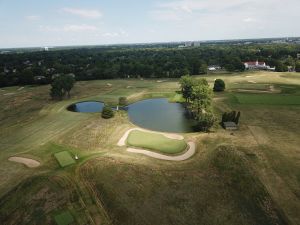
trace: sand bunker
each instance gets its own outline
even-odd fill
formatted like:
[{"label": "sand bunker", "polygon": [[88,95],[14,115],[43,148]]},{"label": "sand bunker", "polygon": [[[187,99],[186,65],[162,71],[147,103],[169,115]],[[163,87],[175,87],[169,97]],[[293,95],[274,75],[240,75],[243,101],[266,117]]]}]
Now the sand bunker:
[{"label": "sand bunker", "polygon": [[32,159],[21,157],[11,157],[7,160],[23,164],[28,167],[30,168],[34,168],[40,166],[40,162],[37,161]]},{"label": "sand bunker", "polygon": [[188,149],[184,154],[175,156],[170,156],[161,154],[154,152],[141,149],[131,148],[127,148],[127,151],[133,153],[141,154],[149,156],[153,158],[170,161],[183,161],[188,159],[194,155],[195,154],[196,146],[194,142],[188,142]]}]

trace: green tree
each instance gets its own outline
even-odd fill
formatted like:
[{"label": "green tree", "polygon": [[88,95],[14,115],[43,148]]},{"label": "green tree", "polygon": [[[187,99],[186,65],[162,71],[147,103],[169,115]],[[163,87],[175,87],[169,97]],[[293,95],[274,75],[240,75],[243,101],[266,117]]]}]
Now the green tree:
[{"label": "green tree", "polygon": [[295,68],[296,72],[300,72],[300,62],[299,60],[296,64]]},{"label": "green tree", "polygon": [[60,77],[56,77],[58,78],[55,78],[53,82],[51,84],[50,97],[51,95],[52,99],[62,100],[62,99],[65,94],[63,87],[63,82],[61,78]]},{"label": "green tree", "polygon": [[74,85],[75,81],[74,77],[70,75],[62,75],[57,77],[56,77],[52,83],[51,84],[50,96],[54,99],[62,100],[63,98],[66,94],[66,92],[69,98],[70,96],[70,92]]},{"label": "green tree", "polygon": [[202,63],[199,69],[199,74],[207,74],[208,68],[207,64],[204,63],[203,65]]},{"label": "green tree", "polygon": [[101,113],[102,118],[107,119],[114,117],[114,113],[111,107],[107,106],[105,106],[102,111],[102,115]]},{"label": "green tree", "polygon": [[288,67],[283,63],[280,61],[279,60],[276,64],[276,70],[275,68],[276,72],[287,72],[288,71]]},{"label": "green tree", "polygon": [[63,75],[62,78],[63,88],[66,93],[67,93],[68,97],[69,99],[70,97],[70,92],[73,87],[74,87],[75,81],[74,77],[71,75]]},{"label": "green tree", "polygon": [[192,107],[196,113],[196,118],[204,110],[208,108],[211,104],[212,98],[212,92],[210,88],[206,79],[201,79],[199,80],[195,80],[193,85],[192,88],[192,94],[191,98],[192,102]]},{"label": "green tree", "polygon": [[25,69],[22,73],[19,74],[19,80],[20,84],[28,85],[30,84],[34,84],[34,75],[31,69],[29,68]]},{"label": "green tree", "polygon": [[214,88],[212,89],[216,92],[221,92],[225,90],[225,82],[221,79],[216,79],[214,83]]},{"label": "green tree", "polygon": [[187,104],[190,100],[192,95],[193,80],[191,76],[187,75],[183,76],[182,76],[179,82],[181,86],[181,90],[183,97],[186,100]]}]

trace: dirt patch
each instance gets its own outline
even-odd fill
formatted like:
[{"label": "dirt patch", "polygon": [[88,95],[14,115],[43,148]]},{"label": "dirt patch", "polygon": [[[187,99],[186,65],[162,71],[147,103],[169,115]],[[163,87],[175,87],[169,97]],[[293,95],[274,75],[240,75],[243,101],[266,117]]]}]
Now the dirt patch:
[{"label": "dirt patch", "polygon": [[40,162],[37,161],[32,159],[21,157],[11,157],[7,160],[23,164],[28,167],[30,168],[34,168],[40,166]]}]

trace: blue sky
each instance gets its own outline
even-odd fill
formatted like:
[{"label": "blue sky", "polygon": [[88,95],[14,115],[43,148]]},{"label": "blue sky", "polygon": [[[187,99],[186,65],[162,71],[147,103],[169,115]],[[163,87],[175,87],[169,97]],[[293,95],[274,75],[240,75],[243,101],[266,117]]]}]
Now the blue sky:
[{"label": "blue sky", "polygon": [[151,0],[145,1],[129,0],[13,0],[0,0],[0,48],[41,46],[76,45],[88,45],[126,43],[160,42],[198,40],[273,37],[300,36],[300,0],[294,0],[173,0]]}]

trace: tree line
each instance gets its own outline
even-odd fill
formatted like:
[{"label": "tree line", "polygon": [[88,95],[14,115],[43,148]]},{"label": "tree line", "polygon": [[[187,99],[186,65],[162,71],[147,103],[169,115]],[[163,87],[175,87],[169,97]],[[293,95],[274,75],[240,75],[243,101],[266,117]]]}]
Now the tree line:
[{"label": "tree line", "polygon": [[297,59],[297,54],[300,53],[300,45],[292,44],[270,44],[234,45],[227,44],[209,45],[204,44],[200,47],[180,49],[175,47],[138,48],[124,47],[96,48],[71,49],[43,52],[28,52],[22,53],[0,54],[0,87],[16,85],[41,84],[48,84],[52,82],[55,75],[72,73],[76,75],[76,80],[112,79],[121,78],[136,78],[140,77],[147,78],[180,78],[183,74],[197,75],[207,73],[207,67],[210,65],[218,65],[230,72],[245,70],[243,62],[248,61],[265,61],[268,65],[277,67],[279,71],[286,71],[289,65],[300,72],[300,63]]}]

